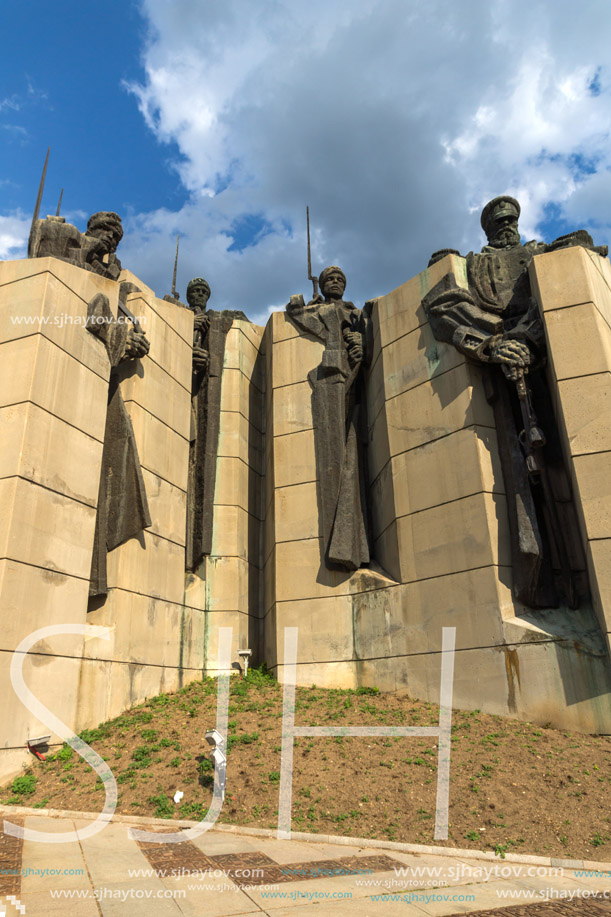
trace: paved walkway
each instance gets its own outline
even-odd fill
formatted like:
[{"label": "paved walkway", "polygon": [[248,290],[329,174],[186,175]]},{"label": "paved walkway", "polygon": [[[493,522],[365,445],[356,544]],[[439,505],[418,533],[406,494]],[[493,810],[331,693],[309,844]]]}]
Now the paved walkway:
[{"label": "paved walkway", "polygon": [[[292,840],[278,840],[271,832],[222,826],[181,844],[162,844],[163,832],[194,823],[118,818],[93,837],[64,844],[23,840],[0,832],[0,916],[49,917],[65,913],[73,917],[133,917],[234,917],[328,917],[414,917],[468,914],[495,917],[611,917],[611,865],[508,855],[505,860],[471,851],[448,851],[440,855],[407,845],[296,834]],[[56,834],[85,827],[93,820],[85,814],[40,812],[4,807],[0,812],[6,822]],[[160,844],[136,842],[128,836],[129,825],[159,833]]]}]

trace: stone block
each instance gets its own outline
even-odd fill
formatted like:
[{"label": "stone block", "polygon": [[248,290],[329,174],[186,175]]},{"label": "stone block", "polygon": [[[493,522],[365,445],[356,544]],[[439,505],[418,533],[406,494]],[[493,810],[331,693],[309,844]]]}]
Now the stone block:
[{"label": "stone block", "polygon": [[85,638],[83,656],[89,659],[103,659],[107,661],[182,668],[203,668],[204,616],[202,611],[120,589],[112,588],[109,593],[104,605],[88,614],[86,623],[110,627],[111,642]]},{"label": "stone block", "polygon": [[586,551],[589,580],[592,591],[594,607],[603,633],[607,635],[608,642],[611,634],[611,538],[607,538],[589,542]]},{"label": "stone block", "polygon": [[263,517],[262,495],[262,480],[260,475],[239,458],[219,456],[217,460],[217,469],[214,499],[215,505],[231,505],[240,507],[259,520]]},{"label": "stone block", "polygon": [[[67,726],[74,729],[79,678],[80,659],[61,655],[37,654],[34,647],[25,657],[23,665],[23,677],[26,685],[38,700]],[[0,693],[3,699],[3,711],[4,725],[0,742],[1,748],[24,748],[28,739],[52,734],[51,742],[57,742],[58,738],[53,731],[26,708],[13,689],[10,677],[10,667],[13,653],[2,651],[0,655]],[[69,636],[58,636],[53,638],[53,647],[56,653],[61,646],[64,650],[71,645]]]},{"label": "stone block", "polygon": [[121,392],[125,404],[135,403],[184,438],[189,440],[191,419],[191,394],[153,361],[145,359],[125,361],[120,366]]},{"label": "stone block", "polygon": [[401,560],[399,552],[399,540],[397,524],[397,519],[392,520],[378,535],[374,527],[374,542],[373,555],[376,561],[390,578],[397,582],[401,582]]},{"label": "stone block", "polygon": [[379,412],[374,422],[369,424],[368,448],[367,453],[369,481],[374,482],[385,467],[389,463],[391,454],[390,449],[387,406]]},{"label": "stone block", "polygon": [[[193,343],[193,314],[189,308],[158,298],[137,278],[132,275],[133,280],[141,289],[145,299],[149,305],[164,322],[178,334],[190,348]],[[123,279],[123,273],[120,278]]]},{"label": "stone block", "polygon": [[265,617],[269,612],[271,608],[275,606],[276,598],[276,545],[272,542],[272,547],[265,561],[261,577],[263,586],[263,600],[260,605],[260,616]]},{"label": "stone block", "polygon": [[41,335],[36,334],[29,337],[11,341],[0,345],[0,406],[9,405],[30,401],[99,441],[103,441],[108,395],[108,384],[98,375]]},{"label": "stone block", "polygon": [[265,343],[264,339],[266,328],[255,324],[251,322],[238,319],[234,319],[232,328],[236,328],[260,351],[265,354]]},{"label": "stone block", "polygon": [[386,409],[390,452],[392,456],[447,435],[465,427],[475,424],[494,428],[493,410],[486,400],[479,368],[464,363],[432,380],[402,394],[387,402]]},{"label": "stone block", "polygon": [[217,455],[227,457],[237,457],[259,473],[263,474],[263,437],[260,431],[250,423],[244,415],[238,412],[222,411],[220,415],[219,441]]},{"label": "stone block", "polygon": [[602,539],[611,537],[611,451],[593,454],[576,456],[573,461],[578,490],[586,527],[588,539]]},{"label": "stone block", "polygon": [[273,435],[277,437],[290,433],[302,432],[313,428],[312,416],[311,389],[310,384],[307,381],[273,390],[272,423]]},{"label": "stone block", "polygon": [[132,401],[125,406],[131,420],[138,449],[139,459],[142,467],[183,491],[187,489],[189,444],[187,440]]},{"label": "stone block", "polygon": [[306,381],[308,372],[320,364],[325,344],[313,336],[303,333],[299,336],[275,343],[273,347],[272,380],[273,389]]},{"label": "stone block", "polygon": [[0,440],[2,447],[0,454],[0,478],[19,476],[83,503],[96,507],[97,503],[102,452],[102,443],[80,431],[30,402],[23,402],[16,405],[0,408]]},{"label": "stone block", "polygon": [[350,572],[327,569],[322,561],[322,542],[317,538],[304,540],[276,543],[276,563],[275,596],[277,602],[288,600],[317,598],[350,593]]},{"label": "stone block", "polygon": [[248,327],[248,323],[241,321],[235,321],[227,334],[224,359],[224,369],[239,369],[261,393],[264,389],[264,379],[262,375],[261,362],[259,355],[260,335],[247,335],[244,329]]},{"label": "stone block", "polygon": [[112,662],[104,660],[84,658],[81,662],[81,669],[77,716],[77,731],[95,726],[119,715],[125,710],[161,693],[173,693],[181,687],[181,673],[177,668],[133,663]]},{"label": "stone block", "polygon": [[238,412],[248,419],[251,424],[260,431],[264,431],[264,407],[262,398],[253,395],[249,380],[239,369],[224,369],[222,378],[220,407],[222,411],[233,412]]},{"label": "stone block", "polygon": [[[53,273],[68,274],[68,280],[72,279],[70,270],[64,272],[62,263],[54,259],[40,259],[47,267],[39,273],[10,282],[4,282],[6,264],[1,265],[0,276],[0,341],[4,342],[32,335],[40,334],[105,380],[109,379],[110,365],[104,344],[97,337],[86,330],[87,302],[98,291],[96,282],[90,284],[90,289],[81,291],[86,298],[76,293]],[[109,289],[103,283],[103,292],[109,294],[110,308],[117,314],[117,289]]]},{"label": "stone block", "polygon": [[314,430],[308,430],[301,432],[275,437],[273,441],[274,457],[274,465],[273,469],[274,483],[276,487],[312,482],[317,478],[314,441]]},{"label": "stone block", "polygon": [[548,345],[548,350],[555,378],[561,380],[608,371],[611,367],[611,329],[592,302],[545,312],[545,323]]},{"label": "stone block", "polygon": [[453,271],[459,286],[467,287],[465,260],[458,256],[449,255],[377,301],[377,310],[380,332],[380,343],[382,347],[422,325],[428,320],[420,303],[422,299],[446,273]]},{"label": "stone block", "polygon": [[222,505],[214,504],[212,556],[218,557],[229,556],[242,558],[258,566],[261,546],[261,528],[262,524],[257,518],[252,516],[242,507],[234,505]]},{"label": "stone block", "polygon": [[[22,640],[41,627],[71,623],[90,623],[86,616],[89,584],[87,580],[3,558],[0,562],[0,606],[2,623],[0,641],[0,649],[12,651]],[[46,638],[34,647],[36,654],[50,654],[61,653],[70,656],[80,656],[83,637],[76,635],[63,635]]]},{"label": "stone block", "polygon": [[145,469],[142,470],[152,523],[151,527],[147,531],[165,538],[179,545],[184,546],[186,538],[186,493],[170,483]]},{"label": "stone block", "polygon": [[[335,664],[354,659],[354,648],[352,600],[349,595],[318,598],[314,601],[291,601],[277,603],[275,615],[275,627],[278,641],[279,661],[283,663],[284,653],[284,627],[298,627],[297,663],[316,663]],[[312,681],[317,684],[321,683],[313,676]]]},{"label": "stone block", "polygon": [[127,297],[127,306],[140,321],[150,343],[149,354],[142,361],[143,366],[150,360],[166,371],[169,375],[190,392],[192,377],[192,344],[185,341],[177,331],[164,320],[142,295],[136,293]]},{"label": "stone block", "polygon": [[208,604],[208,611],[239,611],[256,615],[258,610],[259,572],[256,566],[239,557],[226,557],[208,557],[206,565],[206,569]]},{"label": "stone block", "polygon": [[381,355],[382,351],[378,347],[378,353],[372,360],[366,375],[366,387],[365,385],[368,425],[371,427],[380,411],[383,407],[386,399],[385,390],[385,366]]},{"label": "stone block", "polygon": [[184,548],[146,530],[108,553],[108,586],[122,589],[180,604],[183,600],[185,559]]},{"label": "stone block", "polygon": [[558,389],[563,417],[572,456],[588,453],[611,451],[611,372],[607,372],[594,375],[558,382]]},{"label": "stone block", "polygon": [[481,493],[402,517],[397,520],[401,581],[406,582],[444,575],[491,565],[510,565],[511,561],[505,499],[503,495]]},{"label": "stone block", "polygon": [[372,503],[377,510],[379,531],[383,530],[395,517],[400,517],[484,491],[489,492],[504,493],[504,484],[495,431],[487,427],[470,426],[394,457],[375,481],[372,490]]},{"label": "stone block", "polygon": [[285,486],[277,489],[275,495],[275,542],[295,541],[301,539],[319,538],[319,518],[316,482]]},{"label": "stone block", "polygon": [[390,343],[382,349],[382,356],[384,375],[384,400],[388,400],[423,383],[429,382],[433,378],[466,362],[464,356],[453,346],[436,340],[427,323]]},{"label": "stone block", "polygon": [[5,521],[0,536],[0,557],[89,580],[94,533],[95,509],[21,478],[7,478],[0,481],[0,517]]},{"label": "stone block", "polygon": [[[259,620],[251,615],[237,611],[206,612],[205,634],[203,646],[205,661],[206,677],[215,676],[219,671],[218,650],[219,628],[232,627],[231,668],[234,674],[243,670],[243,663],[238,654],[239,649],[251,648],[255,654],[259,645],[258,638]],[[249,660],[249,666],[257,664],[254,654]]]},{"label": "stone block", "polygon": [[600,256],[589,252],[580,247],[576,246],[536,256],[530,266],[531,289],[543,312],[591,302],[608,299],[611,303],[611,294],[600,272],[594,264],[594,260],[605,261]]},{"label": "stone block", "polygon": [[291,338],[299,337],[301,332],[289,317],[287,311],[278,311],[272,313],[270,319],[272,335],[270,340],[275,344]]},{"label": "stone block", "polygon": [[[332,664],[316,663],[298,663],[296,667],[295,681],[296,685],[308,686],[315,685],[322,688],[329,689],[339,688],[344,689],[350,688],[354,690],[358,687],[357,662],[352,661],[336,662]],[[283,663],[278,663],[275,669],[278,682],[284,685],[285,677],[285,671]]]}]

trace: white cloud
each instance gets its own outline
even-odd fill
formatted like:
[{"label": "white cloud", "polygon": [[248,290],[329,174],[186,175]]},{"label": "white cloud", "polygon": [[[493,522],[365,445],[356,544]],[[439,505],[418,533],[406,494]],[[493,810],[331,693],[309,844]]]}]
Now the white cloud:
[{"label": "white cloud", "polygon": [[29,219],[19,212],[9,216],[0,216],[0,260],[16,260],[26,257],[27,253],[27,242],[31,221],[31,216]]},{"label": "white cloud", "polygon": [[[606,242],[610,227],[611,112],[610,59],[606,0],[590,0],[578,9],[568,0],[469,0],[468,4],[441,0],[239,0],[139,0],[150,29],[141,52],[145,75],[140,85],[131,85],[144,119],[168,153],[190,199],[178,212],[124,213],[125,235],[118,255],[162,296],[170,287],[176,231],[180,231],[179,291],[193,275],[205,274],[213,287],[211,306],[240,308],[263,323],[272,304],[281,308],[293,292],[310,293],[306,274],[305,205],[311,206],[314,269],[339,262],[348,275],[348,294],[357,302],[392,289],[426,266],[431,251],[448,245],[466,251],[481,244],[479,212],[486,199],[505,191],[516,194],[523,206],[522,232],[534,238],[550,203],[574,226],[596,220],[596,242]],[[244,216],[260,220],[265,230],[240,252],[231,243]]]}]

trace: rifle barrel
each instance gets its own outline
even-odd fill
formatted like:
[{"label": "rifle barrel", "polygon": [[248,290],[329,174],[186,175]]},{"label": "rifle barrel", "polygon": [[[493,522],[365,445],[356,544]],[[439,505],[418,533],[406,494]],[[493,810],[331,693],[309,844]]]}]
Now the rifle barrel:
[{"label": "rifle barrel", "polygon": [[48,147],[42,173],[32,220],[28,244],[28,257],[32,257],[32,250],[34,231],[39,215],[44,188],[45,181],[50,152],[50,147]]}]

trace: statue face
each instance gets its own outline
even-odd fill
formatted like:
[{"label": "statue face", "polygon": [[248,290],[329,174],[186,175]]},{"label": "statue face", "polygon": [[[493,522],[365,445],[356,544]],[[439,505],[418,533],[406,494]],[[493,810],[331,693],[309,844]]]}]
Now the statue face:
[{"label": "statue face", "polygon": [[115,223],[101,223],[89,229],[89,234],[95,237],[101,243],[100,248],[106,255],[115,252],[122,237],[119,233]]},{"label": "statue face", "polygon": [[343,275],[338,271],[332,270],[325,278],[324,285],[321,289],[326,299],[331,300],[341,300],[345,289],[346,284]]},{"label": "statue face", "polygon": [[495,247],[508,247],[520,244],[520,235],[518,227],[518,219],[516,215],[506,213],[492,218],[488,224],[487,233],[489,244]]},{"label": "statue face", "polygon": [[192,310],[198,310],[205,311],[210,294],[209,290],[203,285],[195,285],[189,290],[187,299],[189,306]]}]

